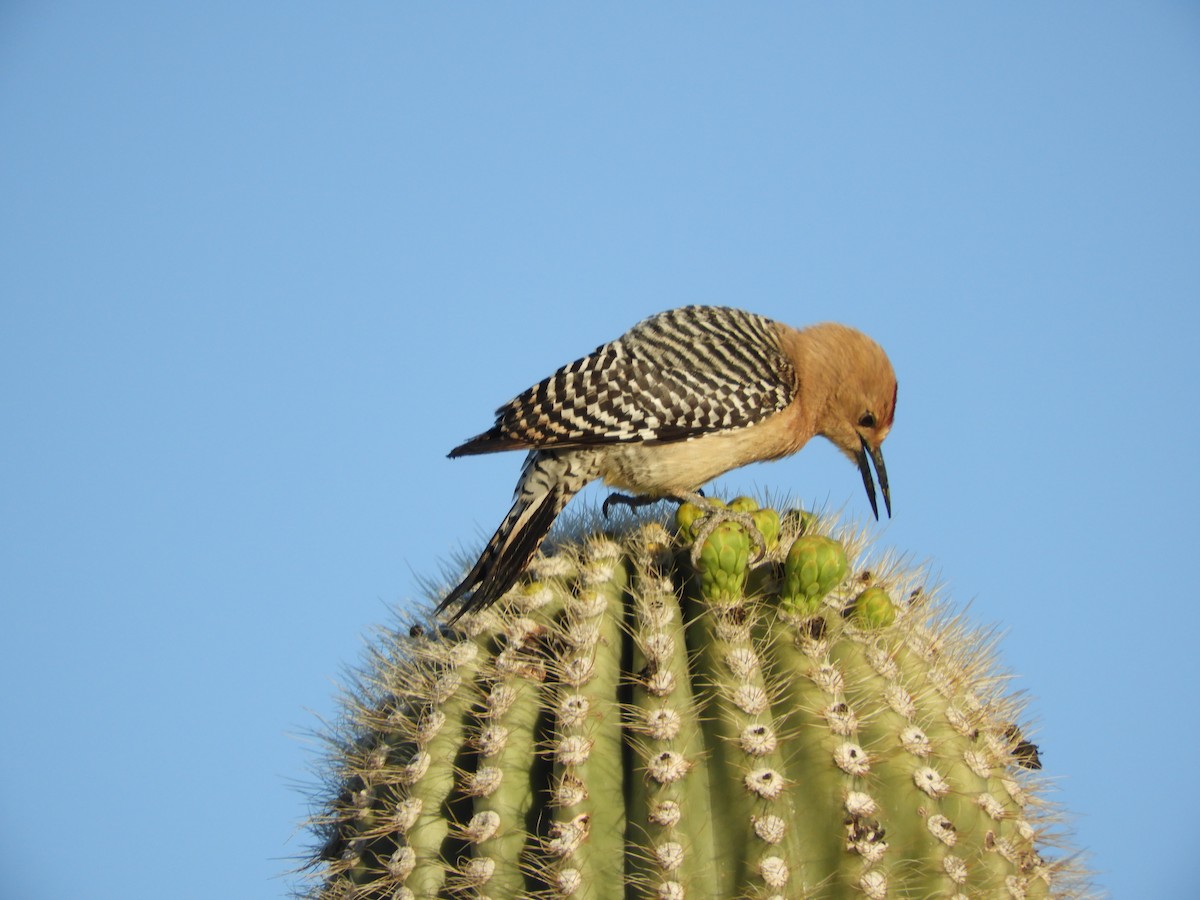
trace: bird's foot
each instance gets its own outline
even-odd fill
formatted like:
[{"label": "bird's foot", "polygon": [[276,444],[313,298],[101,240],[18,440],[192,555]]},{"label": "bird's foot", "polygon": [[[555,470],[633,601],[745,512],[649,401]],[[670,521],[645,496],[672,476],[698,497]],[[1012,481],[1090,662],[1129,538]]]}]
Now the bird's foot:
[{"label": "bird's foot", "polygon": [[765,558],[767,551],[766,540],[750,513],[732,510],[704,497],[699,492],[678,496],[679,502],[689,502],[704,511],[704,517],[694,524],[692,529],[694,537],[691,552],[692,565],[699,566],[703,547],[708,537],[721,525],[732,521],[743,526],[756,548],[757,554],[752,563],[757,563]]},{"label": "bird's foot", "polygon": [[615,505],[625,506],[633,510],[659,502],[666,501],[677,503],[686,502],[689,497],[699,497],[703,502],[704,496],[702,489],[684,497],[643,495],[633,496],[614,492],[609,494],[603,502],[601,509],[603,517],[607,518],[611,507]]},{"label": "bird's foot", "polygon": [[616,505],[625,506],[632,510],[656,503],[668,498],[647,495],[633,496],[613,492],[603,501],[601,509],[603,517],[607,519],[611,506]]}]

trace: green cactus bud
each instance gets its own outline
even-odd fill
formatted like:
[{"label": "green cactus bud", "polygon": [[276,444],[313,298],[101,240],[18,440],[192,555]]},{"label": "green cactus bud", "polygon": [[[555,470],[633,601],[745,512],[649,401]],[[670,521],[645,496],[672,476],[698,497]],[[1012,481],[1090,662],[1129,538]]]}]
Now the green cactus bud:
[{"label": "green cactus bud", "polygon": [[819,609],[821,600],[844,580],[848,572],[847,558],[841,543],[827,536],[805,533],[795,540],[786,558],[783,584],[781,588],[781,606],[785,611],[799,615],[811,615]]},{"label": "green cactus bud", "polygon": [[[707,512],[695,504],[689,502],[680,504],[676,512],[675,520],[678,534],[681,541],[685,544],[689,544],[694,540],[696,524],[706,517]],[[714,504],[725,505],[718,500],[711,500]]]},{"label": "green cactus bud", "polygon": [[753,498],[746,496],[740,496],[735,498],[728,503],[728,508],[733,511],[740,512],[752,513],[760,509],[758,502]]},{"label": "green cactus bud", "polygon": [[[333,741],[328,782],[339,786],[314,824],[324,845],[313,861],[313,898],[493,898],[706,898],[866,898],[1079,897],[1087,894],[1086,875],[1064,843],[1032,769],[1041,762],[1019,723],[1019,706],[1002,692],[984,637],[967,632],[924,583],[924,574],[874,563],[868,589],[845,575],[864,549],[857,538],[798,535],[799,517],[784,517],[779,546],[746,587],[751,542],[741,525],[723,523],[707,538],[696,571],[662,524],[652,521],[618,536],[568,541],[534,563],[535,577],[453,628],[402,628],[387,636],[347,702],[345,731]],[[920,597],[899,608],[888,596]]]},{"label": "green cactus bud", "polygon": [[781,523],[781,517],[776,510],[768,508],[751,511],[751,516],[757,529],[764,539],[768,552],[773,551],[778,545]]},{"label": "green cactus bud", "polygon": [[700,575],[703,596],[711,600],[726,600],[740,597],[744,592],[749,569],[750,539],[743,527],[735,522],[727,522],[718,526],[706,539],[700,555]]},{"label": "green cactus bud", "polygon": [[852,615],[860,625],[870,628],[884,628],[890,625],[895,621],[897,610],[886,590],[879,587],[871,587],[858,596],[851,607]]}]

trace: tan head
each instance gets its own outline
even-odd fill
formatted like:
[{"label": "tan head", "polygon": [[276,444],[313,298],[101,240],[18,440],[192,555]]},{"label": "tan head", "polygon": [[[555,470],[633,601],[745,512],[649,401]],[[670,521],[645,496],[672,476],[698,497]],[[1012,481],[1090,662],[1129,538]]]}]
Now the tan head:
[{"label": "tan head", "polygon": [[883,349],[873,340],[860,332],[845,326],[829,323],[806,329],[803,335],[810,340],[810,365],[805,375],[821,385],[823,397],[817,412],[816,432],[827,438],[858,465],[876,519],[878,511],[874,482],[868,460],[874,463],[887,512],[890,517],[890,493],[881,445],[892,427],[896,406],[897,382],[893,368]]}]

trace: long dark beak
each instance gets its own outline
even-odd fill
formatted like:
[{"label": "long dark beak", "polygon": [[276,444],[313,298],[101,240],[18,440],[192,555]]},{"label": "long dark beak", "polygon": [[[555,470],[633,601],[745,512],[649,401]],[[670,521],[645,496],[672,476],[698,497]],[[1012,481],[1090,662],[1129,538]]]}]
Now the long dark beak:
[{"label": "long dark beak", "polygon": [[875,518],[879,518],[875,486],[868,460],[873,461],[875,469],[883,496],[887,513],[891,517],[890,494],[886,470],[880,447],[871,448],[865,439],[860,436],[861,448],[856,459]]}]

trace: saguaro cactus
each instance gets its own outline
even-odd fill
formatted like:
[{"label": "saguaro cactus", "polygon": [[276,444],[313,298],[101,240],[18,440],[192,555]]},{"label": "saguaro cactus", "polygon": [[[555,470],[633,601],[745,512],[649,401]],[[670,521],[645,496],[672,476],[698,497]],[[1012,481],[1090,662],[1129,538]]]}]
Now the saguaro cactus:
[{"label": "saguaro cactus", "polygon": [[780,898],[1078,897],[1087,893],[1083,875],[1057,846],[1055,815],[1037,795],[1037,749],[1019,736],[1017,704],[1003,693],[987,636],[968,630],[925,585],[925,575],[883,557],[867,564],[861,538],[806,514],[753,511],[770,550],[762,561],[740,525],[724,524],[709,535],[694,568],[686,542],[693,516],[683,509],[677,536],[658,521],[563,543],[499,604],[448,629],[421,622],[385,638],[347,705],[347,722],[331,757],[336,793],[316,822],[323,844],[315,859],[319,898]]}]

